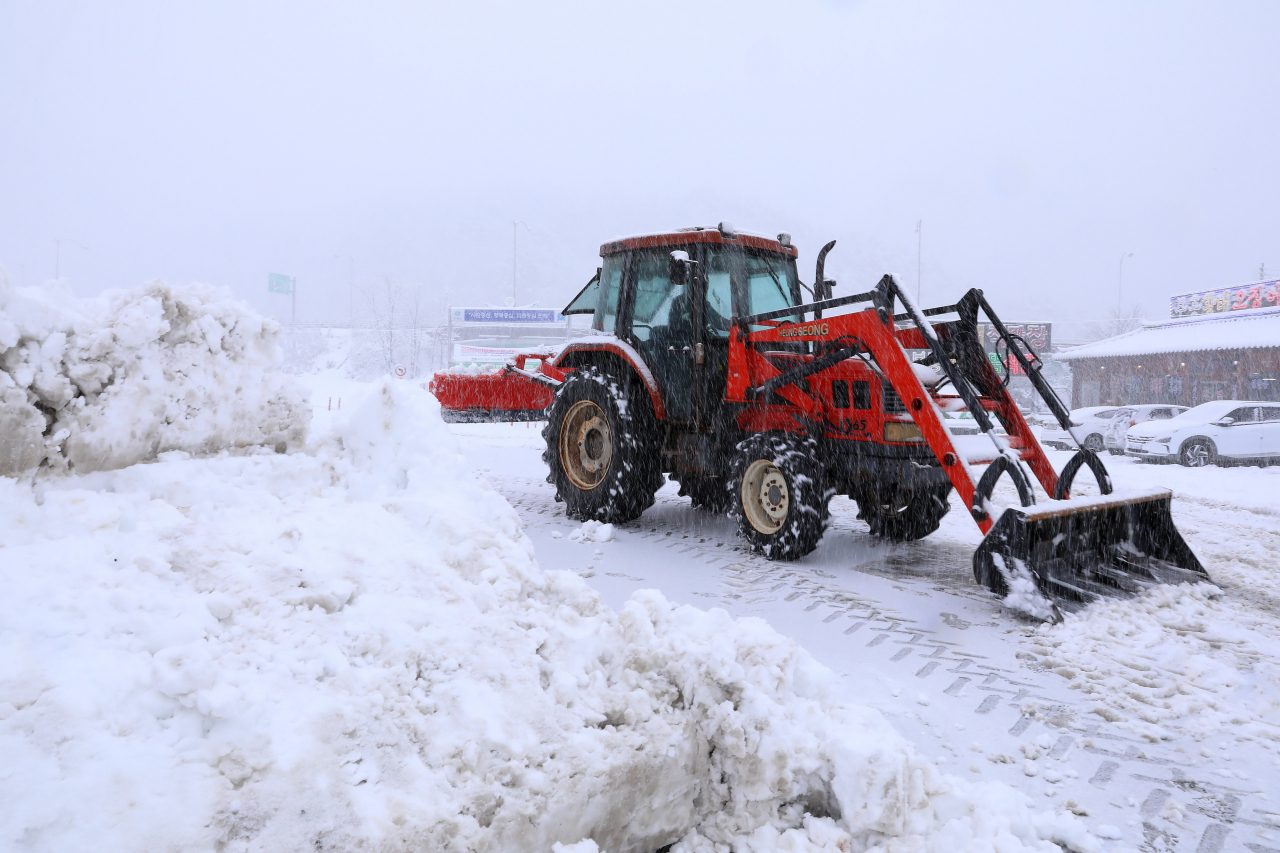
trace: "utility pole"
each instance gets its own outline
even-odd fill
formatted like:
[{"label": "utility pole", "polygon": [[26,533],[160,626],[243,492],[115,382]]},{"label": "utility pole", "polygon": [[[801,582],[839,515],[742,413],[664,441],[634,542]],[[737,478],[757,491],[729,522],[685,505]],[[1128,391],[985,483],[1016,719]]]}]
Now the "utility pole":
[{"label": "utility pole", "polygon": [[88,247],[73,239],[67,238],[55,238],[55,280],[60,280],[60,246],[62,242],[70,242],[74,243],[87,251]]},{"label": "utility pole", "polygon": [[1259,271],[1259,281],[1265,280],[1266,276],[1265,275],[1265,263],[1261,263]]},{"label": "utility pole", "polygon": [[1134,256],[1132,252],[1120,256],[1119,267],[1117,307],[1117,320],[1121,319],[1123,315],[1122,301],[1123,267],[1124,259]]},{"label": "utility pole", "polygon": [[921,290],[922,252],[922,220],[918,220],[917,225],[916,232],[918,236],[917,278],[917,303],[922,304]]},{"label": "utility pole", "polygon": [[512,292],[513,308],[517,303],[516,295],[517,289],[517,246],[518,226],[523,225],[528,232],[532,230],[527,224],[522,221],[513,221],[513,277]]}]

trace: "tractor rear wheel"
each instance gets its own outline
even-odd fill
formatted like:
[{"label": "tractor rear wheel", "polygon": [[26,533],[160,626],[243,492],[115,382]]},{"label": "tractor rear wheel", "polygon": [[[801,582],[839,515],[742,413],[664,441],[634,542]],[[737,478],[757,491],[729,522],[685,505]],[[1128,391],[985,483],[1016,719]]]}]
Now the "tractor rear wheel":
[{"label": "tractor rear wheel", "polygon": [[556,501],[564,501],[568,518],[615,523],[633,520],[654,503],[654,494],[663,482],[658,460],[655,424],[647,391],[631,377],[622,378],[590,365],[569,372],[548,410],[548,425],[542,432],[547,445],[543,457],[549,468],[547,481],[556,487]]},{"label": "tractor rear wheel", "polygon": [[938,529],[942,518],[950,509],[947,497],[951,487],[944,490],[920,491],[882,495],[865,495],[855,499],[859,508],[859,517],[866,521],[872,535],[899,542],[912,541],[925,537]]},{"label": "tractor rear wheel", "polygon": [[718,514],[728,511],[731,501],[731,497],[728,485],[725,480],[698,473],[679,473],[671,476],[680,484],[679,495],[689,497],[694,508]]},{"label": "tractor rear wheel", "polygon": [[730,472],[730,515],[738,521],[739,533],[755,551],[775,560],[792,560],[805,556],[816,548],[828,524],[830,492],[827,488],[825,470],[816,457],[816,443],[811,439],[787,433],[765,433],[756,435],[739,444]]}]

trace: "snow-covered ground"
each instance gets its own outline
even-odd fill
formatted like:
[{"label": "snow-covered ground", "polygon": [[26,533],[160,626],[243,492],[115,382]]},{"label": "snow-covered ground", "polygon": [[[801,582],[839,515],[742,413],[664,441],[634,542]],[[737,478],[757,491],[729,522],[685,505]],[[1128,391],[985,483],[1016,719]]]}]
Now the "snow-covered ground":
[{"label": "snow-covered ground", "polygon": [[[773,564],[749,553],[736,541],[731,521],[694,511],[669,483],[640,521],[616,527],[605,542],[594,541],[564,516],[545,480],[539,424],[451,426],[472,461],[519,512],[543,564],[575,568],[615,606],[637,589],[658,588],[673,601],[720,607],[734,616],[761,616],[836,672],[850,695],[880,711],[942,769],[968,779],[999,780],[1054,807],[1074,810],[1115,848],[1154,851],[1280,851],[1280,509],[1280,467],[1193,470],[1105,457],[1118,488],[1171,487],[1175,521],[1218,585],[1160,589],[1138,600],[1099,604],[1057,626],[1035,623],[1005,609],[973,582],[970,560],[981,533],[962,510],[948,513],[939,532],[920,542],[891,546],[870,538],[847,498],[833,500],[833,523],[817,552],[794,564]],[[1097,492],[1085,472],[1077,479],[1078,493]],[[1070,453],[1050,451],[1055,466],[1065,465]]]},{"label": "snow-covered ground", "polygon": [[[312,397],[317,414],[306,450],[283,454],[267,446],[232,448],[201,458],[176,450],[119,470],[0,478],[0,847],[16,850],[543,850],[672,851],[779,850],[1105,850],[1085,818],[1003,786],[952,774],[796,643],[763,621],[669,600],[660,590],[593,590],[576,552],[539,554],[521,514],[475,470],[500,453],[537,457],[502,433],[463,456],[427,393],[399,380],[329,389],[320,373]],[[562,526],[564,548],[616,548],[641,530]]]},{"label": "snow-covered ground", "polygon": [[313,415],[306,448],[233,447],[199,458],[178,450],[121,470],[0,478],[0,826],[0,849],[436,850],[709,851],[1159,851],[1280,850],[1280,685],[1276,668],[1280,528],[1271,502],[1280,469],[1189,470],[1108,460],[1120,487],[1174,487],[1176,521],[1219,585],[1159,590],[1138,600],[1101,605],[1049,627],[1006,610],[971,580],[970,559],[979,531],[960,511],[925,541],[893,547],[871,539],[848,501],[835,499],[832,527],[817,552],[793,564],[768,563],[737,544],[730,521],[693,510],[670,483],[640,520],[620,526],[569,523],[545,480],[539,424],[444,426],[429,396],[409,382],[352,383],[336,368],[308,375]]}]

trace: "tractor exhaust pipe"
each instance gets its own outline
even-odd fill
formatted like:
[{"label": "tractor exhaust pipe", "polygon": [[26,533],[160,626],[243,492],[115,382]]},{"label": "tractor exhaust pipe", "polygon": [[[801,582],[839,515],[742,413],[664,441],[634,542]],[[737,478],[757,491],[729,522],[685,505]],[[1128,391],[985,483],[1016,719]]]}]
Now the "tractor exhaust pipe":
[{"label": "tractor exhaust pipe", "polygon": [[[835,282],[826,280],[824,272],[826,255],[836,246],[836,240],[830,240],[819,252],[817,256],[813,290],[815,302],[821,302],[832,297],[832,292]],[[821,308],[814,310],[815,319],[821,319],[822,315]]]}]

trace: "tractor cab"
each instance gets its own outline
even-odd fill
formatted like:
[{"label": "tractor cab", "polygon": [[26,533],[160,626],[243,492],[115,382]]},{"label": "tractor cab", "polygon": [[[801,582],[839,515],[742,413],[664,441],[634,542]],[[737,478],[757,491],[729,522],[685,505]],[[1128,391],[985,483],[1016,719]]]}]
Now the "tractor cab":
[{"label": "tractor cab", "polygon": [[596,275],[562,312],[566,315],[590,313],[595,333],[613,335],[636,350],[658,384],[668,422],[702,430],[715,428],[725,391],[731,318],[792,308],[803,303],[795,264],[797,252],[785,233],[775,238],[737,232],[724,222],[717,228],[688,228],[666,233],[621,238],[601,246],[602,263]]}]

